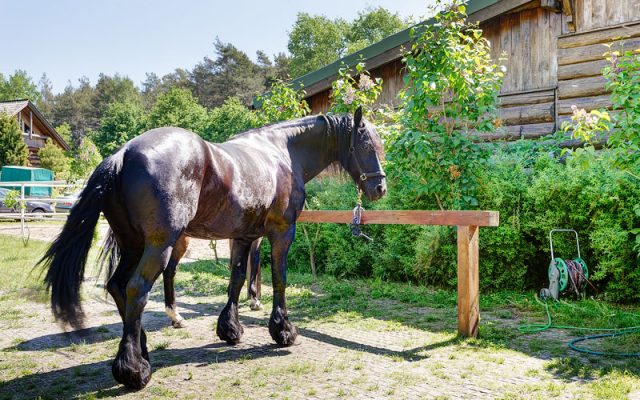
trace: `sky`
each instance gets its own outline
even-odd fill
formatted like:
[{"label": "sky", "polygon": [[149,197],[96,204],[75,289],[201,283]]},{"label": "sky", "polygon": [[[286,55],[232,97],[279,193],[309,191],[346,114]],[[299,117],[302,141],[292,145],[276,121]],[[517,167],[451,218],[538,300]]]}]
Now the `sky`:
[{"label": "sky", "polygon": [[100,72],[110,75],[117,73],[129,77],[139,86],[145,79],[145,73],[154,72],[160,76],[179,68],[190,69],[206,56],[215,57],[213,43],[217,37],[222,41],[231,43],[254,59],[257,50],[263,50],[269,55],[287,51],[288,32],[294,24],[297,13],[323,14],[331,18],[341,17],[348,20],[354,19],[358,12],[368,7],[382,6],[404,17],[413,16],[416,21],[428,13],[428,6],[435,0],[375,0],[359,1],[337,0],[306,1],[282,0],[263,1],[163,0],[32,0],[26,8],[25,3],[12,0],[0,0],[1,23],[0,28],[0,72],[6,77],[18,69],[26,70],[36,83],[45,72],[52,83],[54,94],[62,91],[69,81],[76,86],[79,78],[86,75],[94,85]]}]

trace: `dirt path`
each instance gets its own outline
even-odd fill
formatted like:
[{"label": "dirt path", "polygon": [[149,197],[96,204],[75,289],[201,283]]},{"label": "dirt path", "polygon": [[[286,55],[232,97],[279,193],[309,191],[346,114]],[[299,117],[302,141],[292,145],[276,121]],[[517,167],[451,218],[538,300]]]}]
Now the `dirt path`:
[{"label": "dirt path", "polygon": [[[514,327],[521,321],[512,309],[483,312],[481,340],[459,340],[456,335],[456,307],[416,307],[396,301],[370,298],[363,304],[351,302],[354,290],[337,282],[329,293],[314,282],[289,285],[290,320],[298,326],[300,334],[295,346],[281,348],[274,344],[267,330],[272,292],[270,285],[263,285],[264,310],[252,311],[242,302],[239,312],[245,334],[239,346],[229,346],[216,338],[215,329],[218,315],[226,303],[227,272],[224,268],[214,273],[203,270],[203,263],[185,264],[178,271],[178,306],[188,325],[183,329],[173,329],[164,313],[162,283],[156,282],[142,320],[148,335],[149,351],[154,374],[148,387],[138,392],[129,392],[111,377],[111,362],[117,351],[122,325],[115,306],[94,277],[87,277],[84,284],[84,309],[87,314],[87,329],[69,333],[54,323],[47,304],[34,301],[27,292],[24,296],[0,296],[0,399],[66,398],[181,399],[236,399],[240,398],[313,399],[485,399],[539,399],[640,398],[640,388],[613,367],[611,375],[601,375],[607,368],[598,366],[602,359],[577,358],[566,349],[566,337],[550,332],[538,335],[518,336]],[[32,238],[50,238],[55,236],[55,228],[32,226]],[[207,241],[194,246],[193,258],[211,255]],[[612,390],[625,396],[611,396]],[[0,233],[6,233],[5,227],[0,225]]]}]

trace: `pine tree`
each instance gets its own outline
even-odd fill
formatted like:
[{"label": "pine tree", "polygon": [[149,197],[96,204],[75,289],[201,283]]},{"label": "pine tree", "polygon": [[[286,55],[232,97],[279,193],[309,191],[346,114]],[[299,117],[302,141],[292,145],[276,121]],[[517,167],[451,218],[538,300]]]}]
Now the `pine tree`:
[{"label": "pine tree", "polygon": [[15,165],[24,166],[28,165],[29,150],[23,140],[21,132],[17,122],[16,118],[4,114],[0,114],[0,166],[9,165]]}]

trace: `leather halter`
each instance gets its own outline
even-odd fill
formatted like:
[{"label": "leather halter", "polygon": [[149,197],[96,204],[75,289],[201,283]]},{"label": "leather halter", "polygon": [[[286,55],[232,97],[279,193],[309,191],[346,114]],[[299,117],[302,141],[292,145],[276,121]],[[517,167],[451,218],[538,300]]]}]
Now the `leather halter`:
[{"label": "leather halter", "polygon": [[[352,158],[358,171],[362,171],[362,169],[357,157],[356,157],[355,153],[356,135],[359,130],[359,127],[355,125],[355,120],[354,122],[354,126],[351,134],[349,152],[349,157]],[[369,178],[380,177],[385,178],[386,174],[380,170],[373,172],[366,172],[360,173],[359,177],[360,181],[364,181]]]}]

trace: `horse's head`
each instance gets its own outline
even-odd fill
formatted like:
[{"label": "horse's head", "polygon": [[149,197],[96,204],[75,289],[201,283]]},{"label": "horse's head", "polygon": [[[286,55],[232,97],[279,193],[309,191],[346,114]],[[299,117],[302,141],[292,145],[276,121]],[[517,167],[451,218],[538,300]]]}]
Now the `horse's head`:
[{"label": "horse's head", "polygon": [[374,126],[365,119],[362,115],[362,110],[360,106],[355,113],[353,121],[353,125],[350,135],[348,154],[342,161],[342,165],[349,173],[360,190],[362,190],[367,198],[371,200],[376,200],[380,198],[385,194],[387,189],[385,175],[380,162],[384,155],[381,139]]}]

